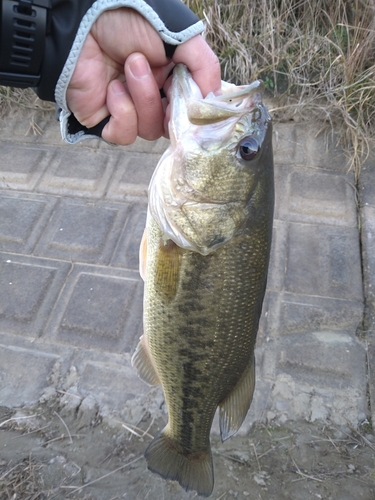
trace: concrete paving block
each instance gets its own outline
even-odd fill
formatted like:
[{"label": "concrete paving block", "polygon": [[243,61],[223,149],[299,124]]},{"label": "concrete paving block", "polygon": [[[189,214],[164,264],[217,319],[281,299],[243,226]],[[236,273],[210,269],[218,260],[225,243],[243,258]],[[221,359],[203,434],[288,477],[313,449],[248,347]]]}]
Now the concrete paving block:
[{"label": "concrete paving block", "polygon": [[375,285],[374,281],[375,271],[375,206],[364,206],[361,211],[361,223],[362,221],[361,236],[362,250],[363,260],[364,284],[366,300],[372,308],[372,314],[375,314]]},{"label": "concrete paving block", "polygon": [[265,297],[263,308],[264,318],[258,336],[258,342],[265,342],[267,338],[292,333],[297,335],[309,332],[323,330],[341,331],[350,333],[354,335],[363,317],[363,303],[358,301],[351,300],[337,299],[312,295],[295,294],[276,291],[268,290]]},{"label": "concrete paving block", "polygon": [[94,398],[96,401],[100,401],[100,412],[102,416],[117,419],[118,423],[124,422],[137,425],[145,415],[151,414],[154,418],[166,418],[166,413],[164,397],[160,386],[150,387],[138,378],[136,371],[130,364],[130,355],[125,354],[124,356],[103,354],[100,358],[97,353],[81,351],[75,360],[79,374],[77,390],[81,396]]},{"label": "concrete paving block", "polygon": [[375,422],[375,369],[374,371],[375,363],[375,320],[374,316],[371,318],[372,322],[369,326],[372,331],[367,333],[366,337],[367,345],[367,355],[368,377],[368,385],[370,400],[369,400],[371,412],[372,422]]},{"label": "concrete paving block", "polygon": [[374,280],[375,272],[375,185],[374,181],[375,177],[375,155],[372,153],[361,168],[358,186],[359,192],[361,234],[362,253],[363,263],[363,279],[366,301],[366,313],[363,328],[374,337],[375,333],[375,284]]},{"label": "concrete paving block", "polygon": [[45,146],[32,145],[28,146],[15,144],[10,141],[8,142],[0,142],[0,188],[5,189],[19,189],[25,191],[32,191],[39,181],[41,177],[53,158],[54,150]]},{"label": "concrete paving block", "polygon": [[[35,137],[36,142],[40,142],[57,145],[58,146],[64,146],[65,144],[62,138],[60,128],[60,124],[56,116],[55,109],[49,113],[44,113],[44,117],[37,116],[36,119],[38,125],[42,131],[42,135],[39,135]],[[66,144],[67,149],[72,146]]]},{"label": "concrete paving block", "polygon": [[311,123],[297,124],[297,138],[298,142],[304,142],[306,146],[305,154],[306,154],[304,164],[310,166],[315,166],[347,173],[349,166],[349,161],[344,152],[341,139],[339,134],[335,132],[329,124],[324,128],[320,123],[315,122],[314,126]]},{"label": "concrete paving block", "polygon": [[118,156],[116,152],[104,152],[81,147],[72,147],[71,149],[64,147],[59,147],[57,151],[52,163],[44,174],[37,188],[39,192],[71,196],[88,197],[97,199],[103,197],[105,193],[110,179],[115,169],[118,160]]},{"label": "concrete paving block", "polygon": [[375,185],[374,181],[375,177],[375,158],[373,152],[362,166],[358,183],[360,211],[362,252],[363,264],[363,280],[366,303],[364,319],[362,329],[365,336],[368,348],[368,356],[367,363],[368,369],[370,402],[372,422],[375,421],[375,317],[375,283],[374,279],[375,273]]},{"label": "concrete paving block", "polygon": [[56,203],[57,199],[49,196],[4,191],[0,193],[0,251],[31,254],[38,241]]},{"label": "concrete paving block", "polygon": [[288,241],[284,272],[284,289],[289,292],[352,300],[363,301],[363,293],[361,277],[361,258],[359,242],[359,234],[357,228],[353,228],[291,223],[288,229]]},{"label": "concrete paving block", "polygon": [[61,382],[66,378],[71,366],[72,360],[76,354],[76,350],[74,347],[53,343],[46,342],[44,338],[42,337],[37,338],[18,335],[14,335],[11,333],[6,333],[0,330],[0,344],[19,350],[16,352],[31,351],[40,352],[47,356],[58,356],[59,362],[54,365],[54,368],[50,375],[49,380],[51,387],[61,387]]},{"label": "concrete paving block", "polygon": [[124,227],[115,252],[110,265],[117,267],[124,267],[138,271],[139,267],[139,249],[146,222],[147,210],[147,204],[134,204]]},{"label": "concrete paving block", "polygon": [[275,164],[300,165],[307,167],[321,167],[332,170],[346,172],[349,166],[339,142],[337,134],[333,133],[331,128],[322,129],[321,125],[316,123],[275,123],[274,128],[273,142],[274,152]]},{"label": "concrete paving block", "polygon": [[357,370],[357,366],[365,366],[366,360],[366,352],[364,346],[351,334],[336,331],[323,330],[297,336],[285,336],[281,338],[278,347],[278,359],[276,371],[280,373],[287,373],[297,380],[324,388],[333,388],[344,389],[351,385],[357,388],[366,383],[365,370]]},{"label": "concrete paving block", "polygon": [[101,402],[101,404],[118,411],[122,411],[126,405],[138,395],[147,393],[150,388],[143,382],[138,377],[134,368],[130,366],[121,365],[113,363],[104,363],[88,361],[80,377],[78,384],[78,389],[80,393],[86,396],[91,395]]},{"label": "concrete paving block", "polygon": [[30,337],[36,337],[40,336],[66,277],[71,267],[69,263],[11,254],[0,254],[0,329],[5,332]]},{"label": "concrete paving block", "polygon": [[159,154],[132,153],[128,152],[125,154],[121,155],[117,168],[109,187],[107,195],[107,199],[122,200],[132,199],[135,197],[147,197],[148,186],[152,175],[160,158]]},{"label": "concrete paving block", "polygon": [[[62,138],[60,128],[60,124],[56,116],[55,108],[47,111],[32,111],[29,116],[13,116],[11,119],[9,116],[4,119],[0,119],[0,136],[3,141],[10,141],[15,144],[21,144],[57,146],[61,147],[71,148],[72,146],[65,143]],[[86,141],[90,143],[95,141]]]},{"label": "concrete paving block", "polygon": [[269,289],[282,290],[284,286],[284,276],[286,264],[287,248],[289,240],[288,236],[289,224],[274,218],[270,260],[268,274],[267,286]]},{"label": "concrete paving block", "polygon": [[370,206],[375,207],[375,185],[374,181],[375,175],[375,155],[373,152],[362,166],[359,178],[358,185],[360,203],[361,207]]},{"label": "concrete paving block", "polygon": [[0,136],[2,141],[7,141],[11,142],[15,145],[22,143],[25,144],[34,144],[40,134],[38,134],[35,130],[35,134],[31,125],[31,119],[16,115],[12,117],[7,116],[1,119],[0,120]]},{"label": "concrete paving block", "polygon": [[334,172],[320,169],[299,169],[286,165],[282,165],[275,168],[276,195],[275,218],[298,222],[313,222],[322,224],[357,227],[357,210],[355,200],[355,182],[353,174],[334,175]]},{"label": "concrete paving block", "polygon": [[289,165],[302,162],[304,157],[302,148],[302,144],[297,143],[297,133],[295,124],[274,124],[273,129],[273,146],[275,166],[285,164]]},{"label": "concrete paving block", "polygon": [[90,263],[105,264],[109,263],[119,237],[127,215],[130,209],[130,205],[105,202],[91,202],[84,200],[68,198],[63,198],[55,209],[42,237],[36,247],[35,254],[71,261],[77,261]]},{"label": "concrete paving block", "polygon": [[330,226],[318,224],[289,223],[275,219],[274,223],[268,284],[268,289],[291,292],[298,294],[347,299],[363,302],[363,295],[361,269],[361,257],[358,228],[354,227]]},{"label": "concrete paving block", "polygon": [[50,385],[50,378],[54,370],[55,365],[60,362],[60,357],[53,354],[47,354],[35,349],[25,349],[18,347],[0,345],[0,405],[4,405],[10,407],[15,407],[36,402],[45,388]]},{"label": "concrete paving block", "polygon": [[53,315],[53,319],[46,329],[46,338],[52,341],[90,349],[97,349],[110,352],[129,352],[134,349],[142,332],[142,309],[143,285],[138,273],[121,269],[112,269],[93,266],[75,265],[57,302]]},{"label": "concrete paving block", "polygon": [[271,410],[273,417],[279,420],[295,419],[295,414],[309,421],[330,419],[340,425],[350,422],[357,426],[359,416],[367,411],[367,402],[366,395],[362,388],[366,386],[366,372],[363,368],[366,362],[366,348],[359,341],[350,334],[336,331],[323,330],[295,336],[287,336],[277,339],[258,349],[257,360],[262,381],[272,381],[272,386],[265,409]]},{"label": "concrete paving block", "polygon": [[53,107],[51,110],[42,112],[34,111],[31,115],[30,120],[24,120],[28,123],[29,127],[26,133],[26,136],[30,142],[37,144],[42,143],[42,144],[59,145],[64,144],[61,135],[59,122],[56,116],[56,112]]},{"label": "concrete paving block", "polygon": [[366,415],[367,403],[365,393],[362,388],[355,388],[351,385],[343,389],[322,390],[318,387],[303,382],[295,379],[288,374],[282,373],[275,378],[270,398],[271,404],[270,410],[267,414],[268,420],[273,420],[282,424],[289,420],[298,420],[302,418],[309,422],[313,422],[317,420],[330,423],[339,426],[348,426],[348,423],[356,428],[363,419],[363,415]]}]

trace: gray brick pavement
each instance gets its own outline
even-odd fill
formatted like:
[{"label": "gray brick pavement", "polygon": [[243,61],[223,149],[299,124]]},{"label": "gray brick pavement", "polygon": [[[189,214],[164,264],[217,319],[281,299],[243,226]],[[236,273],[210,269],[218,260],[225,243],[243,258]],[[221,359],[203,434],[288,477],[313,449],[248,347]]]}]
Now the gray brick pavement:
[{"label": "gray brick pavement", "polygon": [[105,265],[109,263],[130,208],[129,204],[117,204],[106,202],[96,202],[60,197],[41,237],[34,250],[34,254],[68,261],[94,263]]},{"label": "gray brick pavement", "polygon": [[[142,330],[142,284],[138,272],[138,249],[145,222],[147,185],[157,162],[166,145],[165,139],[152,144],[141,140],[126,149],[96,141],[71,147],[61,143],[57,124],[46,119],[38,122],[44,133],[40,136],[27,135],[28,123],[15,119],[0,123],[0,251],[0,404],[19,405],[37,399],[45,391],[61,390],[65,394],[64,404],[74,406],[83,398],[92,398],[103,412],[114,412],[135,424],[146,410],[160,411],[162,400],[160,389],[150,389],[138,379],[130,364],[130,358]],[[356,423],[367,413],[366,376],[366,341],[356,335],[357,327],[363,323],[364,305],[363,282],[365,286],[367,304],[373,304],[373,253],[370,249],[374,232],[375,204],[364,205],[360,214],[362,223],[362,247],[368,272],[363,280],[355,182],[335,135],[320,133],[316,126],[289,123],[275,125],[276,212],[269,282],[260,329],[257,350],[258,383],[253,405],[243,430],[247,430],[254,420],[302,418],[310,420],[331,418],[337,424]],[[375,175],[369,162],[361,197],[370,198],[374,193],[368,185]]]},{"label": "gray brick pavement", "polygon": [[68,262],[38,258],[17,254],[5,254],[0,255],[1,261],[0,290],[1,290],[0,319],[1,330],[8,333],[36,338],[42,335],[49,316],[60,293],[71,266]]},{"label": "gray brick pavement", "polygon": [[66,281],[45,332],[45,336],[49,340],[74,346],[103,350],[107,352],[131,352],[135,349],[138,339],[142,332],[141,328],[142,308],[142,284],[137,272],[120,269],[113,269],[77,264],[73,268]]},{"label": "gray brick pavement", "polygon": [[368,372],[369,382],[370,404],[372,415],[372,421],[375,422],[375,318],[375,212],[375,155],[372,153],[363,165],[359,182],[359,193],[360,215],[361,232],[363,276],[365,299],[365,310],[363,326],[363,336],[366,340],[368,352]]}]

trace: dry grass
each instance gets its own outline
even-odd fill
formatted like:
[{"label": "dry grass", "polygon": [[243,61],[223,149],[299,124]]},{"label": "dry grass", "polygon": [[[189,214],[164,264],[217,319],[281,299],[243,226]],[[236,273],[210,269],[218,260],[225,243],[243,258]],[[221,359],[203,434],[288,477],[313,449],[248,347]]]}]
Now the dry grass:
[{"label": "dry grass", "polygon": [[14,465],[10,464],[0,464],[0,498],[4,500],[14,500],[18,499],[29,500],[40,500],[46,498],[44,491],[44,484],[40,469],[44,466],[40,463],[30,458],[29,459],[23,460]]},{"label": "dry grass", "polygon": [[[184,0],[196,13],[207,21],[207,39],[218,55],[221,62],[224,79],[240,84],[262,77],[270,94],[279,99],[278,109],[282,108],[290,118],[294,115],[322,120],[341,130],[353,169],[358,174],[361,161],[368,151],[368,143],[374,136],[375,100],[375,0],[219,0]],[[0,117],[8,112],[9,108],[15,105],[36,111],[49,106],[36,99],[32,91],[0,88]]]},{"label": "dry grass", "polygon": [[361,160],[368,150],[368,141],[374,136],[375,98],[375,0],[253,0],[249,2],[237,0],[186,0],[192,9],[205,18],[207,23],[207,39],[218,55],[221,62],[224,79],[240,84],[258,78],[263,79],[269,92],[275,97],[281,98],[281,106],[289,111],[329,122],[337,128],[342,127],[344,142],[350,156],[352,168],[358,173]]},{"label": "dry grass", "polygon": [[40,100],[31,89],[21,89],[9,87],[4,87],[0,86],[0,119],[6,119],[7,116],[21,116],[29,122],[29,128],[27,134],[42,135],[43,132],[38,123],[48,115],[52,117],[55,112],[55,108],[53,103]]},{"label": "dry grass", "polygon": [[21,89],[9,87],[0,87],[0,118],[4,117],[10,112],[18,109],[21,110],[26,110],[34,112],[50,112],[54,111],[54,106],[52,103],[40,100],[31,89]]}]

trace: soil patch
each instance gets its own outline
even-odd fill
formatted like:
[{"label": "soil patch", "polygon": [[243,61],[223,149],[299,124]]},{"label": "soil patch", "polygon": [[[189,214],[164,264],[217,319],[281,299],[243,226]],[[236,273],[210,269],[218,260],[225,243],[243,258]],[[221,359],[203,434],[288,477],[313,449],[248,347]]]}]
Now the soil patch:
[{"label": "soil patch", "polygon": [[[152,438],[165,424],[161,419],[154,421],[149,413],[135,427],[115,419],[103,418],[97,413],[64,412],[58,399],[29,408],[15,409],[0,408],[0,500],[80,499],[91,500],[113,500],[117,499],[138,500],[155,499],[174,500],[198,498],[194,492],[185,493],[177,483],[165,480],[147,470],[143,452]],[[235,436],[223,444],[217,436],[211,436],[215,471],[215,488],[211,498],[217,500],[233,499],[244,500],[308,500],[313,499],[336,500],[373,500],[375,496],[375,440],[365,427],[359,431],[349,428],[339,429],[330,424],[297,422],[278,426],[256,425],[248,436]]]}]

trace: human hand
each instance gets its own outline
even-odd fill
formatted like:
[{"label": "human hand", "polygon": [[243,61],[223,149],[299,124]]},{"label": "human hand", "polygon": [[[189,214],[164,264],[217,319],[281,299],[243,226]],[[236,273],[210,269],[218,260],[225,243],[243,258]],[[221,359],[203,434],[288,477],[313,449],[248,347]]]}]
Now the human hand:
[{"label": "human hand", "polygon": [[166,99],[161,99],[159,89],[168,87],[168,75],[175,64],[180,63],[186,64],[205,97],[210,91],[218,92],[221,86],[219,61],[201,36],[197,36],[178,46],[175,51],[172,60],[167,58],[162,40],[156,31],[147,20],[133,9],[121,8],[104,12],[93,26],[84,44],[74,72],[67,90],[67,101],[69,108],[81,124],[89,128],[94,127],[110,114],[110,120],[103,129],[102,136],[104,140],[122,145],[132,144],[138,136],[148,140],[154,140],[167,134],[168,109]]}]

